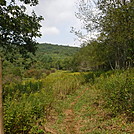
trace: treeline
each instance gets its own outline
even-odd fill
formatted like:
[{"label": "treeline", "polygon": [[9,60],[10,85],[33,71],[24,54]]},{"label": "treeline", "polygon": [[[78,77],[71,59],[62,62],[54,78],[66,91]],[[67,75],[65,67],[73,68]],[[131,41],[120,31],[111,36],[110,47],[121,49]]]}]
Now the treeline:
[{"label": "treeline", "polygon": [[[24,76],[29,76],[27,77],[33,76],[34,73],[35,78],[37,78],[41,77],[44,72],[48,74],[54,71],[55,70],[73,70],[72,68],[73,58],[74,60],[74,55],[78,52],[80,48],[76,47],[64,46],[60,45],[56,45],[44,43],[42,44],[38,44],[37,46],[37,50],[35,54],[35,55],[28,53],[28,57],[24,58],[23,56],[18,53],[14,56],[13,61],[5,59],[3,61],[3,71],[4,81],[12,81],[15,77],[16,76],[20,78]],[[9,80],[6,79],[8,78]],[[10,59],[10,56],[9,57]]]},{"label": "treeline", "polygon": [[134,60],[134,7],[134,1],[130,0],[115,1],[113,0],[98,0],[96,4],[92,2],[94,1],[86,2],[82,0],[79,4],[79,12],[77,13],[77,17],[82,20],[83,20],[84,27],[87,31],[92,32],[98,32],[99,36],[95,39],[88,40],[84,42],[82,47],[80,51],[76,54],[75,59],[75,65],[77,65],[76,70],[85,70],[85,71],[93,69],[101,69],[108,70],[113,69],[111,70],[118,69],[125,69],[131,67],[133,67],[134,63],[133,58]]}]

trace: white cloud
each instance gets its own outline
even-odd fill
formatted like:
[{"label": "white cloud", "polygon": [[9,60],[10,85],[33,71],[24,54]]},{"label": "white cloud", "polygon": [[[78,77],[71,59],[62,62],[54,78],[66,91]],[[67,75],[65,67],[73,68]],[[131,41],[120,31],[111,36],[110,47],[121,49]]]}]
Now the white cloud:
[{"label": "white cloud", "polygon": [[42,27],[41,31],[43,35],[57,35],[61,32],[55,27]]},{"label": "white cloud", "polygon": [[38,41],[50,42],[60,44],[73,44],[71,43],[76,41],[74,41],[75,35],[71,33],[70,32],[72,26],[73,26],[77,28],[81,27],[80,26],[80,21],[75,17],[75,13],[76,5],[75,3],[79,1],[77,0],[39,0],[39,4],[35,7],[31,8],[33,9],[28,8],[28,10],[29,12],[33,10],[34,9],[37,14],[42,16],[44,17],[44,21],[41,22],[42,26],[41,30],[42,36],[40,40]]},{"label": "white cloud", "polygon": [[48,24],[49,21],[49,25],[60,23],[66,21],[70,21],[70,19],[75,17],[74,15],[75,1],[77,0],[66,0],[68,1],[64,0],[40,0],[40,4],[36,7],[35,8],[36,12],[39,14],[41,14],[46,20]]}]

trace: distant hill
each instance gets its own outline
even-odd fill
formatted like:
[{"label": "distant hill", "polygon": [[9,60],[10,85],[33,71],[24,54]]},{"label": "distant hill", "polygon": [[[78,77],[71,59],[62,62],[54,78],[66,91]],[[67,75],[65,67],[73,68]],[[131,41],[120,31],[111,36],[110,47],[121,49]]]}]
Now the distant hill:
[{"label": "distant hill", "polygon": [[54,54],[58,55],[71,56],[79,50],[79,48],[77,47],[73,47],[60,45],[56,45],[52,44],[43,43],[38,45],[38,49],[37,53],[48,54]]},{"label": "distant hill", "polygon": [[76,47],[65,46],[59,45],[50,44],[46,43],[43,43],[38,45],[38,49],[36,53],[36,56],[38,63],[37,65],[41,68],[45,68],[48,69],[52,68],[61,69],[69,69],[69,65],[70,65],[74,54],[79,51],[80,48]]}]

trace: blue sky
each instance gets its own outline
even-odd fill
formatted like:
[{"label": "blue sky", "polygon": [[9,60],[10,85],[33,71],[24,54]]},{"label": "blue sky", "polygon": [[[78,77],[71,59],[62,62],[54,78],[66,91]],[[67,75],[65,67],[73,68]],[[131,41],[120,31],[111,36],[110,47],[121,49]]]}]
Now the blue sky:
[{"label": "blue sky", "polygon": [[76,39],[77,37],[73,34],[75,33],[70,33],[71,27],[75,27],[79,29],[81,25],[79,20],[75,17],[76,7],[76,3],[79,1],[77,0],[39,0],[39,4],[35,7],[31,9],[29,8],[28,7],[28,12],[29,12],[34,9],[36,13],[36,14],[40,15],[44,17],[44,21],[41,22],[42,26],[41,31],[42,35],[43,36],[39,39],[36,40],[42,43],[46,42],[49,43],[65,45],[74,46],[79,46],[80,44]]}]

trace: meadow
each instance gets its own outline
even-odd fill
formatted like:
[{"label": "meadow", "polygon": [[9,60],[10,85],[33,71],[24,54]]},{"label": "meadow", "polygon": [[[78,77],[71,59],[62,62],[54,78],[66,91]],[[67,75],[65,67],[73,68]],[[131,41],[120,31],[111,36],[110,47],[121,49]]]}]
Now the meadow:
[{"label": "meadow", "polygon": [[35,77],[35,72],[29,75],[29,71],[23,75],[22,79],[15,79],[11,82],[5,79],[4,87],[4,92],[3,96],[4,100],[4,112],[5,134],[47,134],[51,133],[60,134],[70,134],[68,133],[76,134],[80,133],[81,134],[116,134],[114,133],[120,134],[133,133],[134,105],[134,68],[126,70],[121,70],[102,72],[101,71],[97,72],[92,71],[88,72],[75,72],[56,70],[50,70],[40,74],[38,77]]}]

